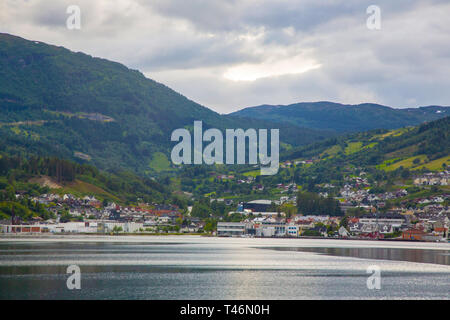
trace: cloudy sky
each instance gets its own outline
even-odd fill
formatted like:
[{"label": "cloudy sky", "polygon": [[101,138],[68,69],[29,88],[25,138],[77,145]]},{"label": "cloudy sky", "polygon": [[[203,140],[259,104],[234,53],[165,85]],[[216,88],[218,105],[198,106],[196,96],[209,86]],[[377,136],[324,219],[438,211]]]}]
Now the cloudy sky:
[{"label": "cloudy sky", "polygon": [[[262,104],[286,104],[298,102],[327,100],[344,103],[374,102],[400,108],[428,105],[450,105],[450,0],[320,0],[67,0],[0,0],[0,31],[61,46],[123,63],[131,68],[140,70],[148,77],[167,85],[191,99],[221,113],[228,113],[244,107]],[[78,5],[81,11],[81,30],[70,30],[66,27],[67,9],[71,5]],[[372,15],[366,9],[371,5],[379,6],[381,14],[381,30],[368,29],[367,20]]]}]

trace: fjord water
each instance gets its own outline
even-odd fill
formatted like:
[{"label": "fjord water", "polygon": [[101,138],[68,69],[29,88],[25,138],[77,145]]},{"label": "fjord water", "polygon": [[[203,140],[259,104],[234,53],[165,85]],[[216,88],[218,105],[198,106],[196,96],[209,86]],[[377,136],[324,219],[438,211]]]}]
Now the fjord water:
[{"label": "fjord water", "polygon": [[[0,299],[450,299],[450,245],[446,243],[424,243],[336,240],[216,238],[187,236],[159,237],[96,237],[65,236],[31,239],[0,239]],[[77,264],[81,270],[81,290],[69,290],[65,284],[69,276],[66,272],[67,266]],[[367,288],[367,267],[377,265],[381,271],[381,288],[372,290]]]}]

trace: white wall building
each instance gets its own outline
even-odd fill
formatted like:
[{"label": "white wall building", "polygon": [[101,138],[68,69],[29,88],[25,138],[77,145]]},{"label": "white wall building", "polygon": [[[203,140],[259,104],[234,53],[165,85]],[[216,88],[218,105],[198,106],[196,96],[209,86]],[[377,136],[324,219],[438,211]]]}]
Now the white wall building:
[{"label": "white wall building", "polygon": [[245,234],[246,230],[246,225],[245,223],[237,222],[218,222],[217,227],[217,235],[220,236],[241,236]]},{"label": "white wall building", "polygon": [[297,225],[287,225],[286,228],[286,232],[287,236],[294,237],[298,237],[299,233],[299,226]]}]

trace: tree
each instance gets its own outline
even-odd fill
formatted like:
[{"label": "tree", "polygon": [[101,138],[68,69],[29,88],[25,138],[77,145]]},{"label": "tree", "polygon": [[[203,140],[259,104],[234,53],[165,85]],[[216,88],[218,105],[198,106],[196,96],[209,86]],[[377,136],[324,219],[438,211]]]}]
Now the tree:
[{"label": "tree", "polygon": [[64,210],[61,214],[60,218],[60,222],[63,223],[69,222],[73,218],[67,210]]},{"label": "tree", "polygon": [[283,212],[285,213],[287,218],[289,218],[296,214],[297,214],[297,207],[294,205],[290,203],[285,203],[280,206],[279,206],[277,211],[279,212]]},{"label": "tree", "polygon": [[217,225],[217,221],[213,219],[207,219],[206,222],[204,229],[204,231],[210,233],[216,229]]},{"label": "tree", "polygon": [[6,201],[7,200],[15,200],[15,191],[13,186],[12,185],[8,185],[5,190]]},{"label": "tree", "polygon": [[297,204],[298,212],[303,214],[310,215],[327,215],[338,216],[343,214],[340,208],[339,201],[332,198],[333,197],[324,198],[319,195],[315,193],[309,192],[299,192],[297,196]]},{"label": "tree", "polygon": [[410,176],[410,172],[409,170],[405,168],[406,169],[403,169],[401,173],[401,177],[404,179],[408,179]]},{"label": "tree", "polygon": [[193,207],[192,210],[191,215],[195,217],[203,218],[207,218],[211,216],[212,211],[207,205],[199,202],[196,202]]},{"label": "tree", "polygon": [[343,227],[347,229],[348,225],[348,218],[349,217],[345,216],[341,219],[339,226],[339,227]]},{"label": "tree", "polygon": [[123,231],[122,227],[120,226],[114,226],[112,230],[113,233],[118,234],[118,233]]},{"label": "tree", "polygon": [[348,216],[352,216],[356,217],[361,216],[367,213],[364,209],[365,208],[358,207],[354,207],[356,208],[351,208],[347,209],[346,214],[344,215]]}]

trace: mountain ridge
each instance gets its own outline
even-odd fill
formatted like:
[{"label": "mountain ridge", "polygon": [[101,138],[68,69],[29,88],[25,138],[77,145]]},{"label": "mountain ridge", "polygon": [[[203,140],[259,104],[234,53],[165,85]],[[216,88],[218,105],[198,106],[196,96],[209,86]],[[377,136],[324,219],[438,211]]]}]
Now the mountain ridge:
[{"label": "mountain ridge", "polygon": [[450,114],[450,107],[446,106],[423,106],[415,108],[407,108],[401,109],[373,103],[345,104],[327,101],[320,101],[316,102],[303,102],[286,105],[262,105],[244,108],[228,115],[233,117],[255,119],[271,119],[272,121],[285,122],[304,127],[315,129],[330,129],[339,132],[344,132],[361,131],[375,129],[393,129],[413,125],[417,125],[426,121],[431,121],[436,120]]}]

